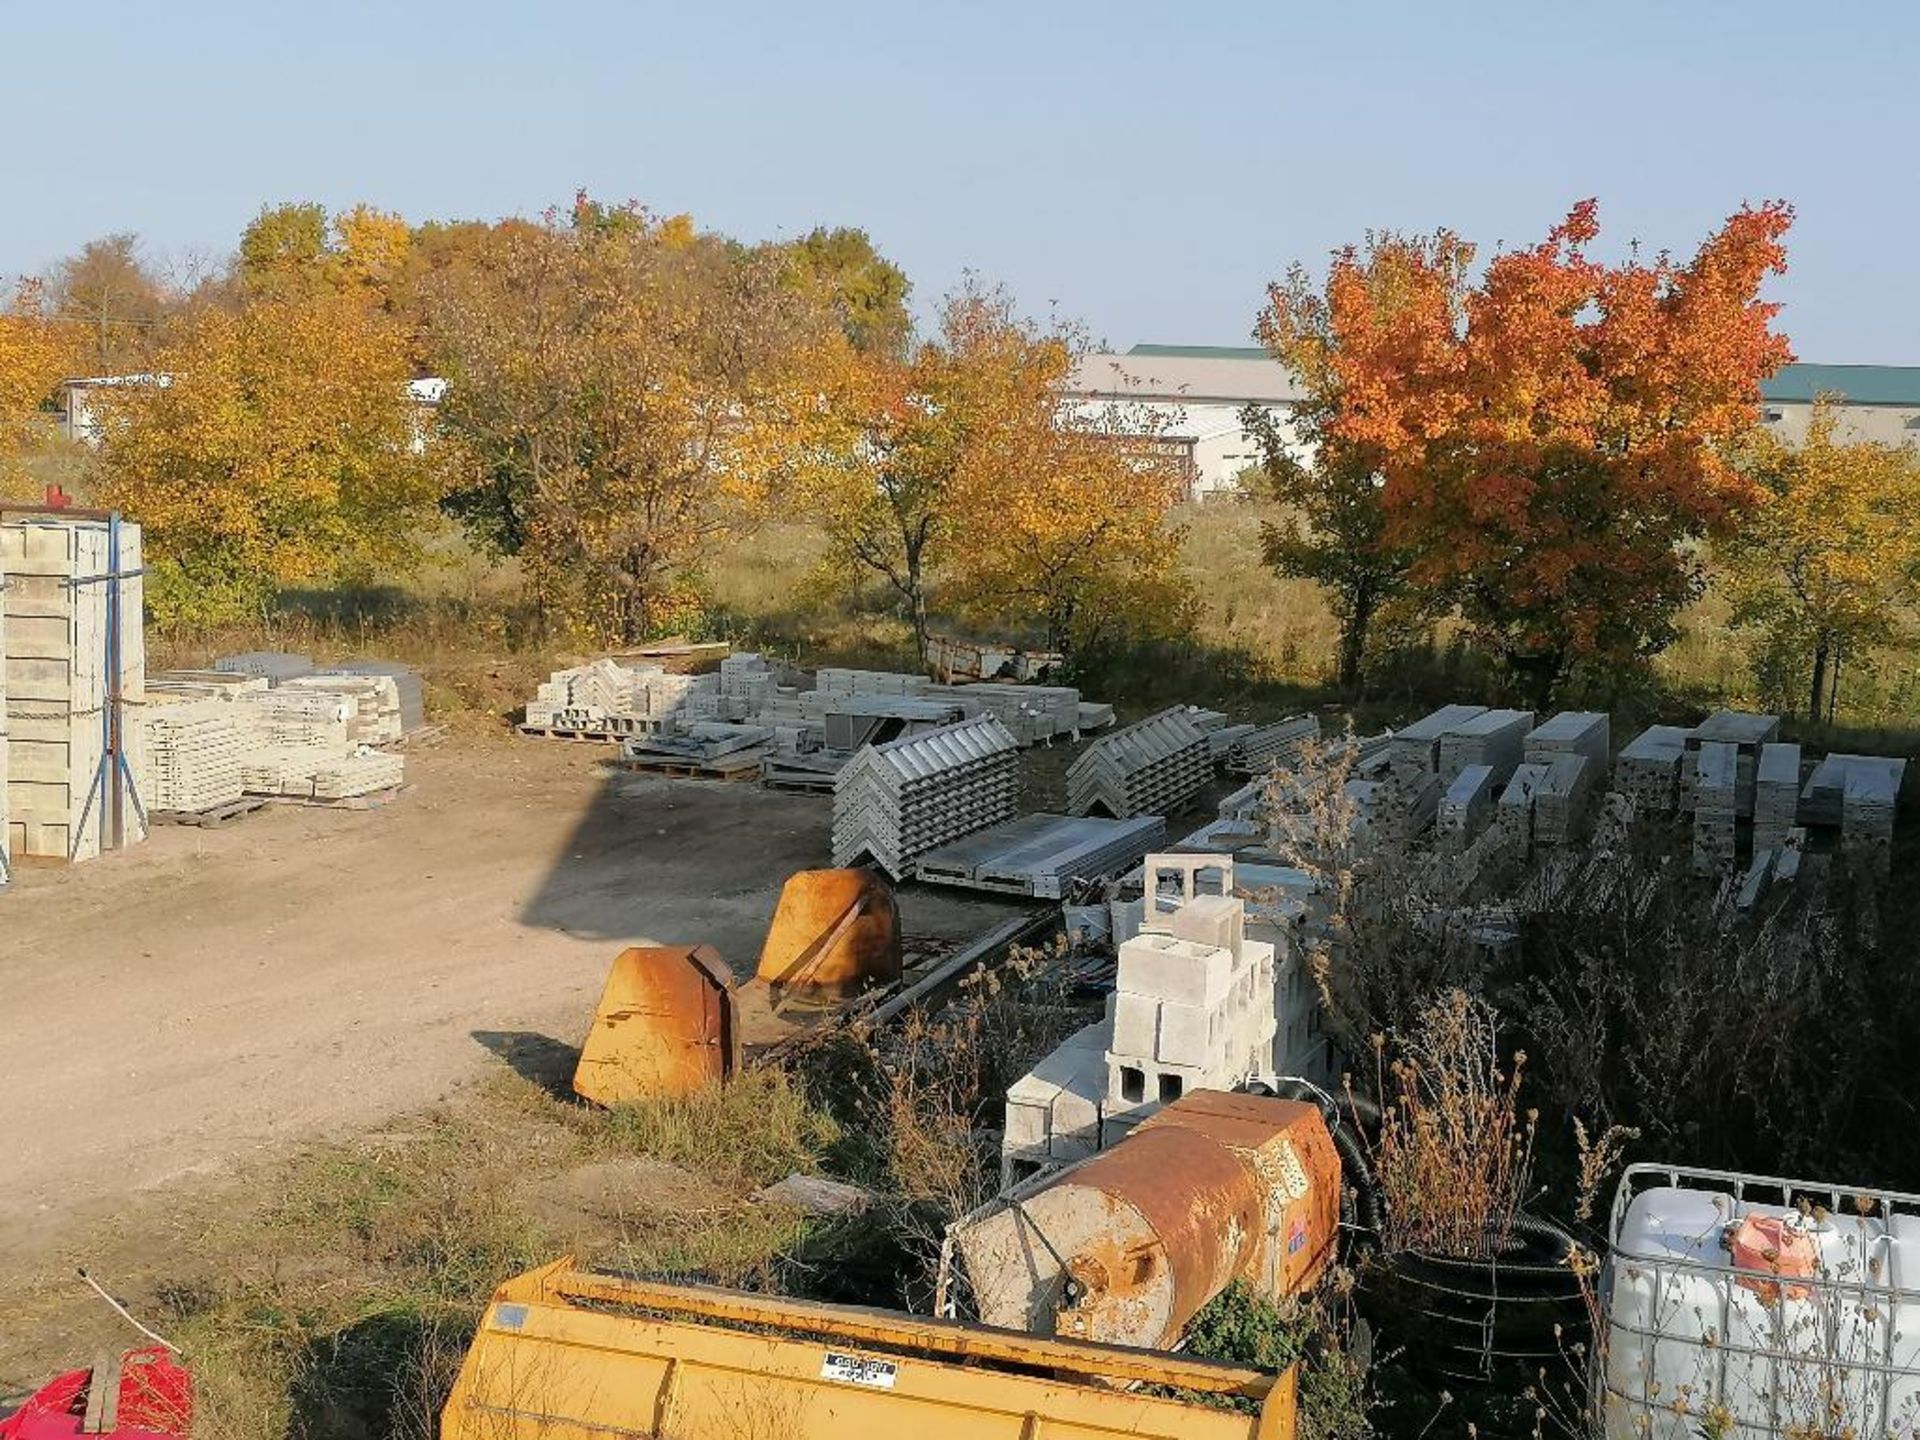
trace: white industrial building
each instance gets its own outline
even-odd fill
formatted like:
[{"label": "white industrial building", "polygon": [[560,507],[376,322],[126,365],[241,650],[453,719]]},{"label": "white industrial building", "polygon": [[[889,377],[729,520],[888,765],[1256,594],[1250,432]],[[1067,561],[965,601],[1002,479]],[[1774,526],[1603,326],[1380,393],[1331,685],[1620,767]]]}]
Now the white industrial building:
[{"label": "white industrial building", "polygon": [[[1293,374],[1261,348],[1140,344],[1123,353],[1094,353],[1083,358],[1069,381],[1068,395],[1083,415],[1100,415],[1120,430],[1152,431],[1157,443],[1173,450],[1187,477],[1188,499],[1233,492],[1241,473],[1261,460],[1256,444],[1241,422],[1246,405],[1257,405],[1279,420],[1283,433],[1297,442],[1288,417],[1303,394]],[[1794,442],[1804,437],[1816,396],[1833,395],[1839,408],[1838,438],[1899,445],[1920,443],[1920,367],[1792,363],[1763,383],[1762,423]]]}]

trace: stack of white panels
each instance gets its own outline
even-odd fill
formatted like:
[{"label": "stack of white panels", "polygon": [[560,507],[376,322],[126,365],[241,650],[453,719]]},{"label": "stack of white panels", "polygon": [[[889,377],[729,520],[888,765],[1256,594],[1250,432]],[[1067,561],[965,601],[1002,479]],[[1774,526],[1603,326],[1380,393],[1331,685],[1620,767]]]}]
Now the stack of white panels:
[{"label": "stack of white panels", "polygon": [[1296,716],[1257,729],[1236,739],[1227,750],[1226,767],[1230,772],[1245,775],[1264,775],[1279,767],[1297,769],[1307,745],[1318,740],[1321,732],[1318,718],[1314,716]]},{"label": "stack of white panels", "polygon": [[241,768],[243,791],[248,794],[275,796],[311,796],[316,771],[331,760],[345,758],[308,746],[270,746],[250,749],[245,753]]},{"label": "stack of white panels", "polygon": [[399,703],[403,731],[410,733],[423,727],[425,723],[424,684],[420,675],[411,666],[398,662],[375,660],[349,662],[328,668],[326,673],[342,675],[384,675],[394,681]]},{"label": "stack of white panels", "polygon": [[1797,744],[1775,742],[1762,745],[1757,766],[1754,808],[1753,848],[1756,854],[1784,848],[1788,832],[1796,825],[1800,789],[1801,751]]},{"label": "stack of white panels", "polygon": [[351,729],[358,707],[350,698],[328,691],[301,690],[285,687],[244,695],[238,703],[248,718],[250,729],[260,745],[270,748],[309,748],[344,756],[352,747]]},{"label": "stack of white panels", "polygon": [[1843,850],[1883,876],[1889,870],[1895,815],[1905,760],[1888,760],[1878,764],[1856,764],[1849,767],[1843,793],[1841,839]]},{"label": "stack of white panels", "polygon": [[1417,767],[1437,773],[1440,765],[1440,745],[1442,736],[1455,727],[1486,713],[1487,706],[1454,704],[1440,708],[1392,734],[1389,744],[1395,765],[1400,768]]},{"label": "stack of white panels", "polygon": [[870,857],[895,879],[910,877],[917,858],[947,841],[1005,820],[1014,815],[1018,788],[1017,743],[995,717],[983,716],[860,750],[834,777],[833,863],[846,867],[862,857]]},{"label": "stack of white panels", "polygon": [[1470,766],[1485,766],[1491,769],[1495,786],[1503,785],[1522,761],[1525,740],[1533,725],[1532,711],[1498,709],[1486,711],[1453,725],[1440,735],[1438,745],[1438,772],[1443,783],[1449,784]]},{"label": "stack of white panels", "polygon": [[326,674],[291,678],[280,686],[281,694],[307,692],[340,697],[351,707],[346,720],[348,744],[356,746],[375,746],[396,742],[403,738],[404,731],[398,686],[394,679],[387,676]]},{"label": "stack of white panels", "polygon": [[1694,867],[1700,874],[1721,873],[1732,869],[1737,858],[1736,839],[1739,764],[1737,746],[1724,742],[1706,742],[1696,752],[1694,795]]},{"label": "stack of white panels", "polygon": [[1594,776],[1600,770],[1587,752],[1558,753],[1546,766],[1546,774],[1534,791],[1534,840],[1544,844],[1567,844],[1578,838],[1584,828]]},{"label": "stack of white panels", "polygon": [[1176,813],[1206,786],[1212,773],[1208,740],[1183,708],[1174,707],[1094,741],[1067,772],[1068,810],[1073,815],[1087,815],[1097,807],[1113,817],[1123,819],[1142,814],[1169,815]]},{"label": "stack of white panels", "polygon": [[922,695],[934,688],[935,682],[923,675],[894,672],[872,671],[828,666],[817,671],[816,687],[825,694],[848,695],[877,694],[906,695]]},{"label": "stack of white panels", "polygon": [[404,782],[404,759],[400,755],[364,749],[355,755],[323,762],[313,771],[312,798],[322,801],[342,801],[397,788]]},{"label": "stack of white panels", "polygon": [[1448,786],[1440,803],[1436,826],[1442,833],[1471,838],[1479,832],[1491,817],[1497,785],[1494,768],[1486,764],[1472,764],[1463,768]]},{"label": "stack of white panels", "polygon": [[1024,745],[1074,733],[1079,728],[1080,692],[1075,687],[983,682],[950,687],[935,687],[926,692],[929,696],[948,697],[979,707],[974,713],[994,714]]},{"label": "stack of white panels", "polygon": [[316,667],[310,658],[298,653],[265,651],[236,654],[217,658],[213,664],[214,671],[263,678],[271,685],[277,685],[287,680],[312,673]]},{"label": "stack of white panels", "polygon": [[1643,731],[1621,751],[1614,769],[1614,788],[1630,798],[1639,812],[1651,814],[1671,814],[1678,806],[1680,769],[1691,729],[1679,726],[1655,725]]},{"label": "stack of white panels", "polygon": [[1562,755],[1580,755],[1589,759],[1589,776],[1596,778],[1607,774],[1611,761],[1609,716],[1603,712],[1561,712],[1527,734],[1522,750],[1526,762],[1550,764]]},{"label": "stack of white panels", "polygon": [[239,800],[243,792],[242,767],[250,744],[234,705],[211,699],[178,704],[149,704],[142,718],[146,736],[147,763],[142,786],[142,801],[150,810],[196,814]]},{"label": "stack of white panels", "polygon": [[1547,782],[1551,767],[1543,763],[1523,762],[1516,770],[1502,791],[1495,808],[1495,820],[1500,829],[1524,851],[1531,843],[1534,830],[1534,812],[1538,794]]},{"label": "stack of white panels", "polygon": [[1740,818],[1753,816],[1759,750],[1762,745],[1777,740],[1780,724],[1777,716],[1722,710],[1713,713],[1688,735],[1681,771],[1681,809],[1690,811],[1695,805],[1694,788],[1698,748],[1706,743],[1728,743],[1736,748],[1736,810]]}]

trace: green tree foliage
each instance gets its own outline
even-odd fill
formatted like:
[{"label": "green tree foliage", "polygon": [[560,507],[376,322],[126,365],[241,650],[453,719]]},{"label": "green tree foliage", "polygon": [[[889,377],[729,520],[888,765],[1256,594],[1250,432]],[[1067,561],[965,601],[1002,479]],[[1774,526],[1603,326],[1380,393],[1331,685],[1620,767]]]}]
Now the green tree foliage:
[{"label": "green tree foliage", "polygon": [[911,287],[904,271],[878,253],[866,231],[852,227],[818,228],[786,247],[797,282],[818,289],[837,315],[849,341],[861,351],[896,353],[907,343],[912,327],[906,306]]}]

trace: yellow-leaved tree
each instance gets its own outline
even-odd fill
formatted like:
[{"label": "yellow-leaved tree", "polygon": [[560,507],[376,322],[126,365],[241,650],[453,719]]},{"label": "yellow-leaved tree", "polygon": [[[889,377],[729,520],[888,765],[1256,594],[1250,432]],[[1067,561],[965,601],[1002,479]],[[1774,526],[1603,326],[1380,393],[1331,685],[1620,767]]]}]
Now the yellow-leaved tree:
[{"label": "yellow-leaved tree", "polygon": [[1043,329],[1019,318],[1007,293],[969,283],[944,302],[937,333],[902,352],[849,353],[828,407],[841,428],[836,461],[809,470],[813,508],[830,535],[832,561],[844,574],[876,574],[898,595],[924,661],[934,596],[975,621],[1071,652],[1125,628],[1142,634],[1181,623],[1189,597],[1177,566],[1178,540],[1163,523],[1178,484],[1146,417],[1081,411],[1063,402],[1062,387],[1083,345],[1076,331],[1064,326]]},{"label": "yellow-leaved tree", "polygon": [[203,305],[182,318],[158,358],[155,383],[118,387],[104,403],[96,493],[145,526],[148,606],[160,626],[211,625],[259,614],[279,588],[387,578],[416,562],[421,525],[431,516],[438,490],[411,399],[405,335],[362,297],[327,287],[291,288],[251,298],[238,310]]},{"label": "yellow-leaved tree", "polygon": [[1828,396],[1817,399],[1803,443],[1795,446],[1768,432],[1757,432],[1742,444],[1739,466],[1760,492],[1760,500],[1725,549],[1736,625],[1756,628],[1765,636],[1756,667],[1776,704],[1797,690],[1806,697],[1809,718],[1818,719],[1835,707],[1841,662],[1897,638],[1920,591],[1920,456],[1911,448],[1838,438],[1836,411]]},{"label": "yellow-leaved tree", "polygon": [[45,420],[42,408],[53,396],[61,380],[72,375],[81,350],[81,335],[75,327],[54,317],[44,303],[40,287],[31,281],[22,283],[9,302],[0,305],[0,493],[24,493],[23,457]]},{"label": "yellow-leaved tree", "polygon": [[547,620],[599,641],[630,641],[684,626],[699,608],[698,573],[713,548],[750,521],[808,444],[824,382],[813,374],[814,340],[831,327],[831,316],[792,291],[775,260],[697,234],[682,216],[659,221],[637,207],[608,207],[584,198],[539,225],[508,221],[465,243],[418,283],[438,366],[450,385],[440,418],[459,470],[448,503],[474,537],[496,551],[519,556]]}]

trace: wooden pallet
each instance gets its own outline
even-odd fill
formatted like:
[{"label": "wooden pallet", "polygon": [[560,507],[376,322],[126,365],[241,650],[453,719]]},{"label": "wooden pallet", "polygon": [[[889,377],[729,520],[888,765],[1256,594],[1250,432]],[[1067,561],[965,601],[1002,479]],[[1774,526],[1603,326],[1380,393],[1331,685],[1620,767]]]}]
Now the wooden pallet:
[{"label": "wooden pallet", "polygon": [[597,731],[587,731],[521,724],[516,727],[520,734],[531,737],[599,744],[615,744],[632,737],[635,732],[621,733]]},{"label": "wooden pallet", "polygon": [[622,769],[635,773],[654,775],[666,778],[715,780],[736,782],[757,780],[759,776],[759,757],[755,756],[747,763],[728,765],[726,756],[710,763],[681,760],[621,758],[615,763]]},{"label": "wooden pallet", "polygon": [[269,796],[245,795],[238,799],[202,811],[190,812],[157,810],[150,813],[149,818],[155,825],[175,825],[209,829],[222,828],[248,815],[263,809],[269,804]]},{"label": "wooden pallet", "polygon": [[760,782],[763,788],[774,792],[820,796],[831,796],[834,792],[832,777],[828,776],[821,781],[768,777],[763,775]]},{"label": "wooden pallet", "polygon": [[264,798],[271,803],[340,811],[365,811],[381,808],[415,788],[408,783],[399,786],[337,800],[298,796],[273,796]]}]

